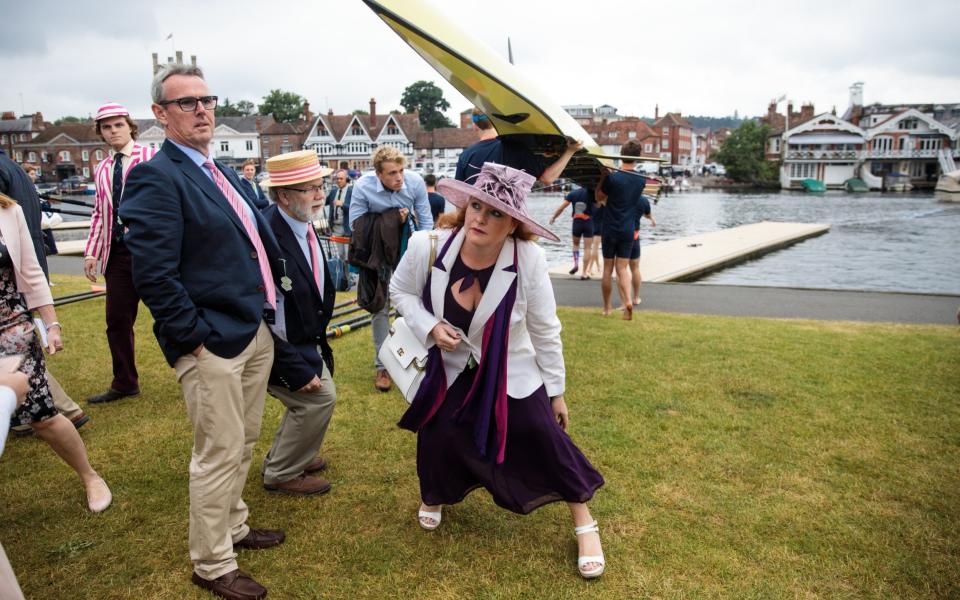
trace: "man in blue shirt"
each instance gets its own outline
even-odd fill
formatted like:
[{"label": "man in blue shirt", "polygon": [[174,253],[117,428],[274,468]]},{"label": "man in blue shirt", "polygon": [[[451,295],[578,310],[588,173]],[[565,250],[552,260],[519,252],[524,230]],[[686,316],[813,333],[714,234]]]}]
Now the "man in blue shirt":
[{"label": "man in blue shirt", "polygon": [[[645,203],[642,196],[646,181],[644,177],[633,172],[636,162],[624,159],[621,170],[604,175],[597,190],[597,201],[605,204],[602,226],[602,252],[604,260],[603,277],[601,286],[604,305],[604,315],[609,315],[612,310],[611,297],[613,271],[616,267],[618,288],[624,313],[622,317],[626,320],[632,320],[633,306],[631,295],[632,281],[629,266],[636,230]],[[633,139],[622,145],[621,156],[641,156],[641,145]],[[649,204],[645,212],[649,213]]]},{"label": "man in blue shirt", "polygon": [[[373,155],[372,160],[375,171],[362,175],[354,184],[350,207],[350,219],[351,229],[355,229],[354,224],[358,218],[367,213],[381,213],[394,208],[400,209],[401,219],[406,220],[411,216],[415,230],[429,230],[433,228],[433,221],[425,184],[420,175],[404,169],[406,160],[399,150],[391,146],[380,146]],[[392,382],[378,355],[380,347],[388,335],[390,305],[388,300],[380,311],[372,315],[372,333],[374,349],[374,365],[376,370],[375,385],[378,390],[385,392],[390,390]],[[389,278],[383,285],[389,286]]]}]

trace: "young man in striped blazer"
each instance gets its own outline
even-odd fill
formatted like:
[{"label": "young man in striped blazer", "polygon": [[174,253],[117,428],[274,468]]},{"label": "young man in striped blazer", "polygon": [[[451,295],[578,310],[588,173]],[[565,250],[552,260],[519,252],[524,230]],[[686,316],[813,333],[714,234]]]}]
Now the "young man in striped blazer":
[{"label": "young man in striped blazer", "polygon": [[91,216],[91,226],[84,254],[84,273],[91,282],[96,282],[97,265],[107,284],[106,301],[106,333],[112,357],[113,380],[107,391],[86,399],[91,404],[107,403],[126,397],[139,395],[140,390],[134,350],[134,328],[140,298],[133,285],[131,255],[123,240],[123,227],[118,216],[118,210],[127,176],[133,167],[153,157],[157,150],[139,145],[135,142],[138,130],[127,109],[117,103],[107,103],[100,107],[95,118],[97,134],[111,147],[112,154],[97,165],[94,174],[96,189],[95,203]]}]

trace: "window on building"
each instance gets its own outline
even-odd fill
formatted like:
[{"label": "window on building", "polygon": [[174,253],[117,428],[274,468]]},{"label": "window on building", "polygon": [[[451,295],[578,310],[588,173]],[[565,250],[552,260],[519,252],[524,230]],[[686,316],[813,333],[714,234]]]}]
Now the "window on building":
[{"label": "window on building", "polygon": [[918,128],[918,119],[912,118],[908,119],[904,119],[898,123],[898,129],[905,130],[910,130]]},{"label": "window on building", "polygon": [[662,130],[662,134],[665,135],[669,135],[669,127],[663,127]]},{"label": "window on building", "polygon": [[6,134],[2,134],[1,136],[0,134],[0,142],[5,143],[7,143],[7,136]]},{"label": "window on building", "polygon": [[357,124],[354,124],[351,129],[351,135],[355,136],[359,136],[363,135],[363,131],[361,127]]},{"label": "window on building", "polygon": [[319,136],[326,136],[327,132],[325,128],[322,123],[319,123],[316,131],[316,135]]},{"label": "window on building", "polygon": [[[98,149],[97,151],[96,149],[94,156],[95,156],[95,160],[99,161],[103,160],[103,154],[102,150]],[[153,147],[153,144],[151,144],[151,147]]]},{"label": "window on building", "polygon": [[282,154],[292,152],[292,147],[289,143],[285,143],[280,145],[280,153]]},{"label": "window on building", "polygon": [[85,178],[89,178],[90,174],[90,171],[88,167],[83,167],[82,171],[84,179]]},{"label": "window on building", "polygon": [[47,152],[41,152],[41,158],[42,162],[49,162],[49,156]]},{"label": "window on building", "polygon": [[662,147],[664,150],[668,150],[669,148],[669,139],[664,139],[662,142]]},{"label": "window on building", "polygon": [[253,151],[253,140],[246,140],[245,146],[247,151]]},{"label": "window on building", "polygon": [[225,152],[229,151],[229,141],[224,140],[220,142],[220,151]]},{"label": "window on building", "polygon": [[652,144],[648,143],[644,145],[644,152],[649,153],[650,153],[653,151],[652,146]]},{"label": "window on building", "polygon": [[637,132],[635,131],[629,131],[628,134],[628,138],[633,139],[635,139],[637,135]]},{"label": "window on building", "polygon": [[71,159],[70,152],[65,150],[60,152],[59,155],[61,161],[70,161]]},{"label": "window on building", "polygon": [[88,161],[89,159],[89,151],[85,150],[83,150],[82,153],[82,160],[84,161]]},{"label": "window on building", "polygon": [[17,162],[23,162],[23,156],[22,151],[16,151],[15,156]]},{"label": "window on building", "polygon": [[28,139],[27,134],[21,134],[20,137],[20,141],[27,141]]},{"label": "window on building", "polygon": [[34,163],[36,162],[36,158],[37,156],[35,152],[32,151],[28,153],[28,158],[29,162]]},{"label": "window on building", "polygon": [[615,138],[618,136],[618,132],[616,131],[609,131],[607,135],[608,135],[608,138]]},{"label": "window on building", "polygon": [[397,135],[399,134],[399,130],[393,122],[391,122],[387,127],[387,135]]}]

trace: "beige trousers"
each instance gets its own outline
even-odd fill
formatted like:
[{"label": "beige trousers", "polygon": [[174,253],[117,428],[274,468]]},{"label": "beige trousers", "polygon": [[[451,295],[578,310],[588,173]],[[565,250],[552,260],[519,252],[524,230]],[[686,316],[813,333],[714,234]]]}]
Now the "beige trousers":
[{"label": "beige trousers", "polygon": [[320,388],[314,392],[304,393],[293,392],[282,386],[269,385],[269,392],[280,400],[285,406],[286,410],[274,438],[273,444],[265,458],[263,468],[263,479],[265,484],[274,484],[288,482],[303,473],[304,469],[316,456],[322,443],[333,412],[336,400],[336,387],[325,364],[322,369]]},{"label": "beige trousers", "polygon": [[189,517],[189,549],[196,573],[209,581],[238,568],[233,544],[246,536],[250,530],[247,525],[248,509],[241,496],[251,462],[253,447],[259,436],[267,383],[274,356],[273,341],[267,325],[262,322],[255,337],[239,355],[230,359],[222,358],[204,348],[198,357],[188,354],[179,358],[175,365],[176,375],[184,394],[188,415],[194,430],[194,442],[189,469],[190,512]]},{"label": "beige trousers", "polygon": [[80,406],[67,394],[59,383],[47,369],[46,376],[55,406],[61,414],[71,420],[83,412]]}]

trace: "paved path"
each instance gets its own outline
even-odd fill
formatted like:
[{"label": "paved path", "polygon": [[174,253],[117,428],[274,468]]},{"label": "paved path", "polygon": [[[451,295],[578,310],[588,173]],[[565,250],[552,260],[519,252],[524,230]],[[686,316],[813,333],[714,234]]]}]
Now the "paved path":
[{"label": "paved path", "polygon": [[[691,280],[703,275],[785,247],[811,237],[823,234],[829,231],[831,225],[764,221],[652,244],[643,248],[643,275],[646,282],[661,282]],[[551,268],[551,274],[561,275],[569,272],[570,264]]]},{"label": "paved path", "polygon": [[[642,318],[643,310],[716,315],[890,322],[932,324],[957,324],[957,311],[960,306],[960,296],[873,292],[842,291],[673,283],[643,283],[642,290],[643,303],[634,318]],[[580,281],[566,276],[552,278],[558,304],[565,306],[594,307],[599,311],[602,306],[599,280]],[[82,260],[78,257],[50,256],[48,260],[52,272],[82,276]]]},{"label": "paved path", "polygon": [[[960,296],[878,292],[841,291],[786,288],[716,285],[685,283],[644,283],[641,289],[642,303],[634,318],[641,318],[644,310],[715,315],[860,321],[956,325]],[[603,307],[599,280],[582,281],[565,276],[552,278],[558,305],[582,307],[596,307],[598,311]],[[619,304],[615,286],[613,292],[615,306]]]}]

